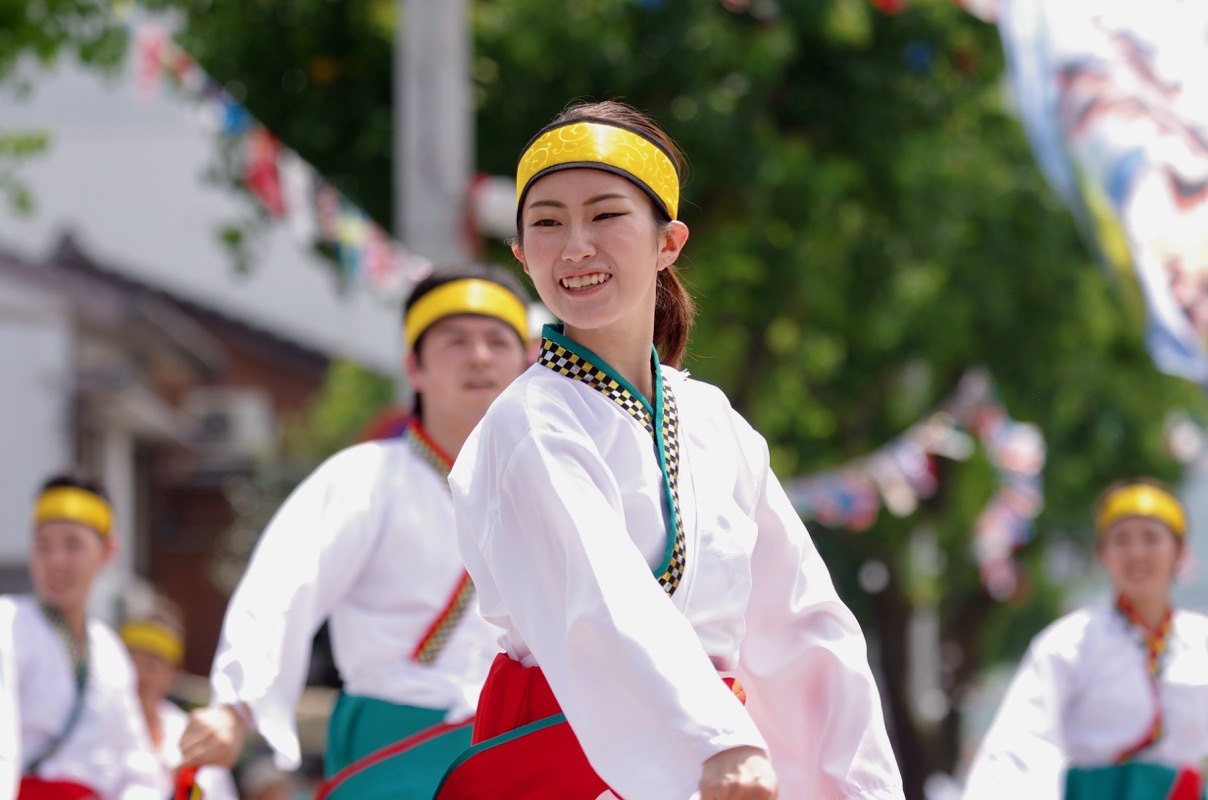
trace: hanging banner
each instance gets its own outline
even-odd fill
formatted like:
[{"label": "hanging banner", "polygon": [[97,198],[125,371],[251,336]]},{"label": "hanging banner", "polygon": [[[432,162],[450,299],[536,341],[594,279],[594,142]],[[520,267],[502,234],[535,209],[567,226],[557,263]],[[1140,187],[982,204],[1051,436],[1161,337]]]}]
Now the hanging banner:
[{"label": "hanging banner", "polygon": [[1159,369],[1208,386],[1208,3],[1185,0],[1059,0],[1002,0],[997,7],[998,22],[1019,112],[1038,161],[1049,182],[1071,210],[1108,272],[1120,279],[1145,311],[1147,345]]},{"label": "hanging banner", "polygon": [[874,524],[882,506],[900,518],[915,512],[920,500],[932,497],[938,488],[935,459],[966,460],[980,443],[996,472],[997,488],[974,524],[971,551],[986,590],[997,599],[1010,599],[1020,584],[1012,554],[1030,538],[1034,519],[1043,507],[1041,476],[1045,458],[1045,443],[1037,426],[1012,420],[999,402],[988,373],[981,369],[972,369],[962,379],[953,393],[936,411],[872,453],[824,473],[785,480],[785,490],[799,513],[828,527],[864,531]]}]

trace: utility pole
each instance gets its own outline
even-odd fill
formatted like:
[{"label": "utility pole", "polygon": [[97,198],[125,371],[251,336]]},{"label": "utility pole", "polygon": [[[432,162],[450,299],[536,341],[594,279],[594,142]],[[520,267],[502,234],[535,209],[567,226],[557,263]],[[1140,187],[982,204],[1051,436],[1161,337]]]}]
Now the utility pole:
[{"label": "utility pole", "polygon": [[473,119],[469,64],[471,45],[467,11],[469,0],[398,0],[398,22],[395,35],[394,140],[395,234],[409,251],[437,263],[462,261],[469,258],[472,250],[466,234],[467,195],[473,168]]}]

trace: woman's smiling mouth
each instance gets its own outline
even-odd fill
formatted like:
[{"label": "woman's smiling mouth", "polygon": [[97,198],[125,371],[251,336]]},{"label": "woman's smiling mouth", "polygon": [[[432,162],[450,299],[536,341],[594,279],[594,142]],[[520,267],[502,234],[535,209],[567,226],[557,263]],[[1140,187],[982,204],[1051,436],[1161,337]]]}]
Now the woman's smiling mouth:
[{"label": "woman's smiling mouth", "polygon": [[584,275],[569,276],[560,279],[561,286],[566,289],[573,290],[588,288],[598,285],[610,280],[611,276],[606,273],[591,273]]}]

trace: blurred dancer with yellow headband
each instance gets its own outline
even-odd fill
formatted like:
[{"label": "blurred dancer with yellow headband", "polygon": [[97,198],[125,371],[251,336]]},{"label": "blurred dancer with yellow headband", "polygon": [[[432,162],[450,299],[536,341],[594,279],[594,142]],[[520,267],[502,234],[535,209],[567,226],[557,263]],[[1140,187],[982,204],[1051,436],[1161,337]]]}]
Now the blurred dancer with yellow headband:
[{"label": "blurred dancer with yellow headband", "polygon": [[628,105],[604,102],[573,106],[538,133],[521,155],[517,176],[519,236],[512,248],[558,325],[546,325],[538,361],[501,395],[468,441],[450,477],[462,548],[488,618],[499,627],[502,646],[483,691],[474,728],[475,746],[458,760],[437,797],[461,800],[585,798],[740,800],[901,800],[902,790],[859,624],[835,592],[828,572],[769,465],[768,446],[715,387],[693,379],[679,368],[695,310],[675,268],[689,231],[679,216],[679,152],[657,124]]},{"label": "blurred dancer with yellow headband", "polygon": [[965,795],[969,800],[991,797],[1062,797],[1069,800],[1199,800],[1203,797],[1200,765],[1208,756],[1208,616],[1171,607],[1171,588],[1186,547],[1188,521],[1184,506],[1169,488],[1148,478],[1114,483],[1101,494],[1094,511],[1098,557],[1113,587],[1112,603],[1075,611],[1051,624],[1033,639],[971,767]]},{"label": "blurred dancer with yellow headband", "polygon": [[99,484],[87,479],[65,475],[46,481],[34,505],[30,570],[34,591],[30,596],[0,596],[0,798],[26,800],[81,800],[85,798],[163,800],[154,757],[143,716],[138,711],[134,674],[129,657],[115,633],[102,622],[87,617],[88,600],[96,578],[115,551],[111,504]]},{"label": "blurred dancer with yellow headband", "polygon": [[[136,671],[139,701],[159,763],[162,784],[161,797],[171,797],[180,777],[181,756],[179,742],[188,721],[188,714],[168,698],[180,678],[184,652],[184,628],[182,611],[170,600],[161,596],[155,599],[153,607],[144,613],[131,616],[120,626],[119,635],[129,652]],[[205,766],[189,777],[188,784],[200,790],[203,800],[238,800],[238,793],[230,772],[220,767]]]},{"label": "blurred dancer with yellow headband", "polygon": [[328,726],[325,796],[358,800],[430,798],[446,764],[469,743],[469,725],[483,680],[497,648],[495,631],[478,616],[476,595],[457,548],[447,473],[462,444],[496,396],[527,366],[527,307],[524,290],[513,275],[499,266],[440,271],[416,284],[403,313],[407,374],[416,396],[413,416],[399,438],[357,444],[328,459],[290,495],[269,524],[229,605],[211,675],[214,707],[194,712],[181,744],[186,763],[231,765],[249,728],[255,727],[271,746],[282,769],[297,769],[300,757],[294,710],[306,680],[312,638],[323,621],[329,619],[332,645],[343,687]]}]

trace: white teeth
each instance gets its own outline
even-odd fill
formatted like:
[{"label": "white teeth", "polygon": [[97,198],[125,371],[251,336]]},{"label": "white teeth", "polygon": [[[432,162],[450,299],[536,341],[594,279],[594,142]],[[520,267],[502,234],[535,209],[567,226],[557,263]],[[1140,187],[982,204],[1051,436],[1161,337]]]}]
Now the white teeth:
[{"label": "white teeth", "polygon": [[602,283],[609,280],[610,276],[603,273],[596,273],[592,274],[579,276],[572,276],[561,279],[561,283],[565,288],[574,289],[590,286]]}]

